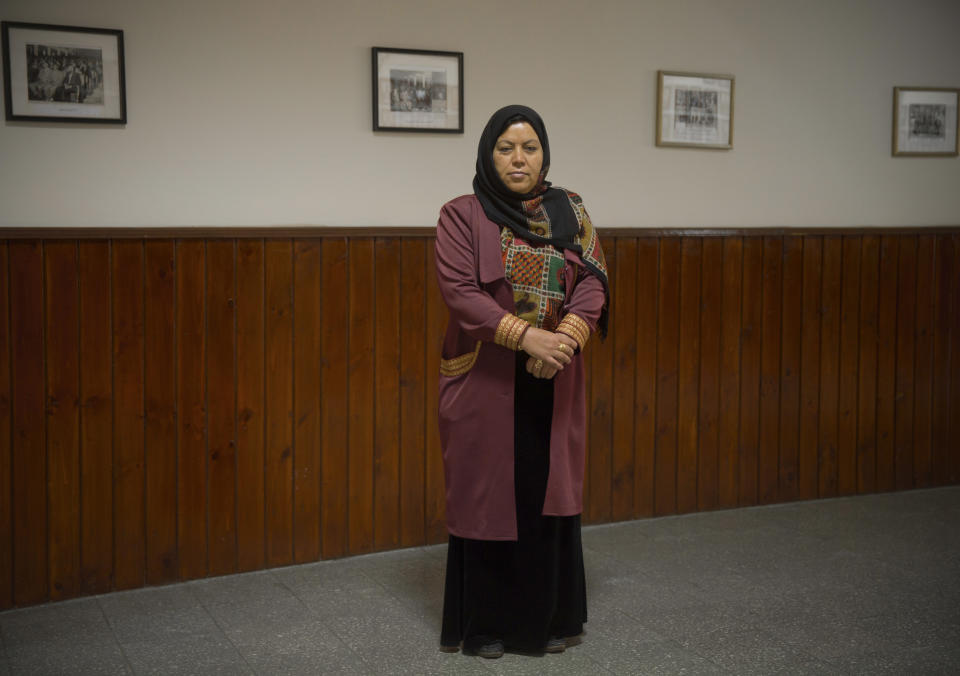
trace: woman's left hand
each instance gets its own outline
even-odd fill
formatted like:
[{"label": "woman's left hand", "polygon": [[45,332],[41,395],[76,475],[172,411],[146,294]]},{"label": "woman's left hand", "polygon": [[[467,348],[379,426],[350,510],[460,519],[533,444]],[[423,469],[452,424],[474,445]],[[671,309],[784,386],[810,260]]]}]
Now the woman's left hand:
[{"label": "woman's left hand", "polygon": [[526,363],[526,368],[527,372],[538,378],[551,379],[559,370],[547,364],[543,364],[539,371],[536,367],[537,359],[533,357],[529,357]]}]

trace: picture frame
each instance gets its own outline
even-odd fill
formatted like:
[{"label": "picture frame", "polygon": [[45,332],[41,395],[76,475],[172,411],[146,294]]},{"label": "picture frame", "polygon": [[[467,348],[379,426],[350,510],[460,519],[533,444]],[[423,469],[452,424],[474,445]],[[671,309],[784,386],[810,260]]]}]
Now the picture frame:
[{"label": "picture frame", "polygon": [[373,131],[427,132],[432,133],[464,133],[463,100],[463,52],[372,47],[372,97]]},{"label": "picture frame", "polygon": [[733,148],[733,133],[735,78],[731,75],[697,73],[659,70],[657,76],[657,102],[656,145],[662,147],[680,147],[727,150]]},{"label": "picture frame", "polygon": [[5,109],[7,121],[104,123],[125,124],[127,120],[126,105],[123,30],[3,21],[2,28]]},{"label": "picture frame", "polygon": [[960,127],[958,123],[958,104],[960,100],[960,88],[914,87],[893,87],[893,110],[892,155],[901,157],[906,156],[922,157],[942,156],[957,156]]}]

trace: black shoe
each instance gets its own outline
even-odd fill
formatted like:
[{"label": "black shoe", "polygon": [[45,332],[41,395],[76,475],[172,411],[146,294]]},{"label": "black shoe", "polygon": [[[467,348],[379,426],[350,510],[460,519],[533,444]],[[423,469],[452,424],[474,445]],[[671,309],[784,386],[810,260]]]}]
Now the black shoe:
[{"label": "black shoe", "polygon": [[503,642],[499,640],[496,640],[480,646],[475,650],[477,655],[484,658],[493,659],[502,657],[504,653],[504,646]]},{"label": "black shoe", "polygon": [[564,638],[550,637],[548,640],[544,648],[544,653],[560,653],[565,651],[567,644]]}]

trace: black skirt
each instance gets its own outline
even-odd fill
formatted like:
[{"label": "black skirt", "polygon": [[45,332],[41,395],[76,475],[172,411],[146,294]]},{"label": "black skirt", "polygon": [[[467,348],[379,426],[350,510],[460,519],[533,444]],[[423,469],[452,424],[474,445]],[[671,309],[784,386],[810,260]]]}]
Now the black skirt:
[{"label": "black skirt", "polygon": [[518,541],[489,541],[466,539],[450,534],[448,552],[441,636],[441,646],[454,647],[462,644],[467,651],[496,639],[503,640],[506,648],[527,652],[542,652],[549,637],[567,638],[581,634],[587,617],[580,516],[556,517],[542,515],[549,469],[549,452],[553,397],[553,381],[533,378],[525,369],[527,355],[518,351],[515,393],[515,485],[518,529]]}]

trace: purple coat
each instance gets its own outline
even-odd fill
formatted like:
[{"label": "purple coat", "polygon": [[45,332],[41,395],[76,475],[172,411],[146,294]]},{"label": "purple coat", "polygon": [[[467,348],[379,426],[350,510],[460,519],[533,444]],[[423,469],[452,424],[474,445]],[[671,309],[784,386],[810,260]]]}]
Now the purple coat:
[{"label": "purple coat", "polygon": [[[442,349],[443,360],[475,352],[477,341],[482,341],[474,365],[463,375],[439,377],[439,432],[445,467],[447,527],[450,533],[464,538],[488,540],[517,540],[514,486],[514,351],[493,343],[497,326],[506,313],[514,312],[513,289],[505,277],[501,254],[500,226],[489,220],[475,194],[457,198],[442,206],[437,229],[436,266],[440,291],[451,315]],[[581,354],[556,375],[550,446],[550,466],[543,515],[567,516],[581,513],[585,450],[585,379]],[[566,297],[561,316],[572,311],[595,329],[605,298],[602,282],[592,274],[580,275],[586,268],[578,255],[566,249],[564,273]]]}]

